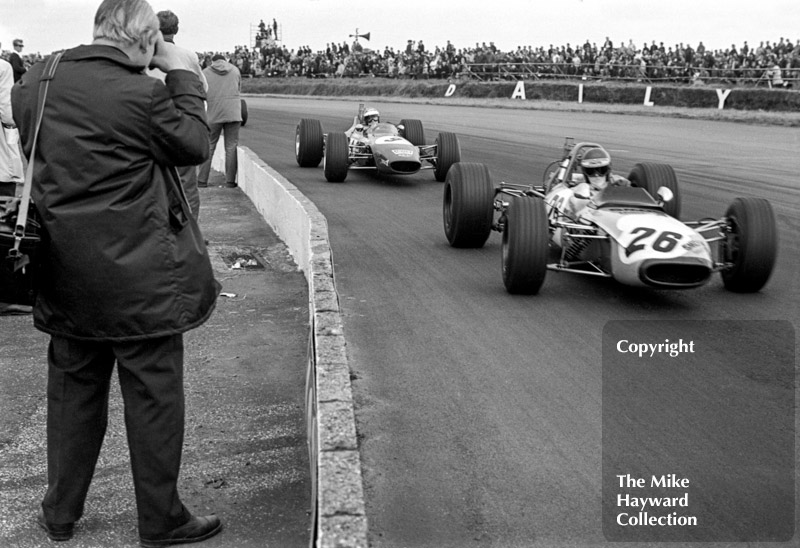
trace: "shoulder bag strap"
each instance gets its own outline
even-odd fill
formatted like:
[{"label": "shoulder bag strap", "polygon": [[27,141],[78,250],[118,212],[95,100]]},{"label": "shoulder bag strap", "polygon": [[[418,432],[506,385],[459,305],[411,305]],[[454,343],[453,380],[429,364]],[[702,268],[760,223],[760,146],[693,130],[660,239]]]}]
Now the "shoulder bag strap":
[{"label": "shoulder bag strap", "polygon": [[30,156],[26,171],[22,195],[20,201],[16,224],[14,232],[15,240],[13,249],[9,251],[9,256],[15,260],[14,271],[25,266],[25,258],[19,251],[22,239],[24,238],[30,202],[33,172],[35,161],[36,149],[49,83],[54,76],[57,64],[64,52],[60,51],[51,55],[47,60],[43,73],[40,79],[39,90],[38,109],[33,142]]}]

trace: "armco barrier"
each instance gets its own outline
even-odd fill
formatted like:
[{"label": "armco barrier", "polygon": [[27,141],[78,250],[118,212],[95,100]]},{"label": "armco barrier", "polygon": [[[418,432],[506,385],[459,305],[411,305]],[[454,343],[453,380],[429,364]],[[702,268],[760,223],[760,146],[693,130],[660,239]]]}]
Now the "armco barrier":
[{"label": "armco barrier", "polygon": [[[367,548],[367,528],[359,453],[356,439],[355,418],[343,327],[336,288],[326,219],[299,190],[245,147],[238,147],[238,186],[251,200],[265,220],[285,243],[306,277],[309,297],[309,355],[306,388],[306,413],[308,424],[308,440],[312,485],[312,530],[310,545],[321,548]],[[220,138],[211,165],[224,173],[224,144]]]}]

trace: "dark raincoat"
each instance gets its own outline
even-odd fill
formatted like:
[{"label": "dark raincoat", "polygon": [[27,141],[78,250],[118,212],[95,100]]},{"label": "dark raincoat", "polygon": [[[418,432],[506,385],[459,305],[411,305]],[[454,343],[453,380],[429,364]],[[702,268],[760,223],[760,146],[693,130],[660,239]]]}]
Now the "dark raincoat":
[{"label": "dark raincoat", "polygon": [[[39,259],[39,291],[34,310],[34,325],[44,332],[70,338],[107,341],[136,340],[179,334],[200,324],[212,313],[219,290],[202,236],[182,194],[174,166],[202,164],[209,152],[203,88],[197,76],[189,71],[170,71],[165,83],[147,76],[120,50],[109,46],[89,45],[66,50],[50,84],[37,149],[32,195],[46,232]],[[12,91],[13,114],[19,127],[25,154],[30,157],[42,62],[32,67]]]}]

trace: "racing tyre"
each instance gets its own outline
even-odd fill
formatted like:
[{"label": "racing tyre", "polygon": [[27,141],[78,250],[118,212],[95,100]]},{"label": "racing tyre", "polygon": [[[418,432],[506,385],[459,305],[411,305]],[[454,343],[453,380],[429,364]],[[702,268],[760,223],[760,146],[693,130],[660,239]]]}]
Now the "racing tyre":
[{"label": "racing tyre", "polygon": [[678,186],[677,178],[673,169],[670,165],[654,163],[638,163],[633,168],[628,178],[633,186],[643,188],[655,199],[658,200],[657,190],[661,187],[667,187],[673,194],[673,199],[664,204],[664,211],[672,217],[678,219],[679,217],[681,205],[681,198]]},{"label": "racing tyre", "polygon": [[549,249],[547,216],[544,201],[538,198],[514,196],[505,213],[505,223],[502,242],[502,267],[503,281],[508,292],[514,294],[537,294],[545,278]]},{"label": "racing tyre", "polygon": [[445,233],[451,246],[459,248],[480,248],[485,244],[491,232],[493,217],[493,207],[494,191],[488,167],[479,163],[455,163],[449,170],[445,179],[443,201],[443,220]]},{"label": "racing tyre", "polygon": [[246,125],[248,118],[248,108],[245,99],[241,99],[241,127],[244,127]]},{"label": "racing tyre", "polygon": [[405,119],[400,121],[399,125],[404,126],[402,137],[415,146],[421,146],[426,144],[425,139],[423,126],[421,120],[411,119]]},{"label": "racing tyre", "polygon": [[731,267],[720,271],[726,290],[743,293],[757,292],[765,285],[771,274],[777,255],[777,231],[775,215],[769,201],[759,198],[737,198],[730,205],[725,215],[728,220],[728,230],[726,239],[720,243],[721,259],[727,263],[732,263]]},{"label": "racing tyre", "polygon": [[325,177],[328,182],[343,182],[347,176],[349,157],[349,149],[348,138],[345,133],[329,133],[326,140],[324,159],[324,171]]},{"label": "racing tyre", "polygon": [[317,167],[323,158],[324,143],[322,126],[318,119],[301,119],[296,130],[296,145],[295,149],[297,162],[300,167]]},{"label": "racing tyre", "polygon": [[436,139],[437,155],[437,160],[434,172],[436,181],[441,182],[445,181],[448,172],[451,166],[460,161],[460,146],[456,134],[448,132],[441,132]]}]

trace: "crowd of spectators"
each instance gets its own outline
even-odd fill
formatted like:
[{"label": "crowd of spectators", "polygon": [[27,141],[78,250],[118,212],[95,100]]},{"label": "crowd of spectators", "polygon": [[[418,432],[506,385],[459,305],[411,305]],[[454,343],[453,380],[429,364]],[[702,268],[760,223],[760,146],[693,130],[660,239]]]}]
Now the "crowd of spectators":
[{"label": "crowd of spectators", "polygon": [[[238,46],[231,52],[198,52],[202,68],[210,65],[213,55],[223,53],[237,66],[244,77],[295,77],[326,78],[371,76],[420,79],[429,78],[445,79],[472,78],[491,80],[530,78],[578,78],[690,83],[707,81],[787,86],[800,79],[800,38],[794,44],[783,36],[776,41],[762,41],[756,46],[745,43],[722,49],[707,49],[701,41],[695,47],[681,43],[665,46],[664,42],[636,45],[632,41],[617,43],[608,38],[600,45],[592,43],[539,46],[521,46],[512,51],[501,51],[493,42],[476,44],[471,47],[456,48],[450,41],[430,49],[421,41],[409,40],[403,48],[368,49],[357,39],[351,44],[330,42],[324,50],[313,51],[308,45],[289,50],[279,39],[277,21],[268,26],[261,20],[254,47]],[[30,65],[43,57],[39,53],[24,55]],[[4,59],[9,52],[1,52]]]},{"label": "crowd of spectators", "polygon": [[420,41],[409,40],[403,48],[367,49],[357,40],[352,43],[329,43],[324,50],[314,51],[306,45],[292,50],[274,40],[249,48],[245,46],[237,47],[230,57],[244,75],[256,77],[343,77],[376,76],[394,78],[444,78],[475,77],[494,80],[528,78],[567,78],[614,79],[681,82],[686,83],[706,80],[770,84],[795,80],[800,76],[800,40],[794,43],[782,37],[776,41],[763,41],[754,47],[746,42],[723,49],[707,49],[701,41],[696,47],[681,43],[665,47],[664,42],[636,45],[632,42],[615,44],[609,37],[600,45],[587,41],[583,44],[537,47],[521,46],[512,51],[502,51],[491,42],[476,43],[473,47],[457,48],[448,40],[446,44],[429,49]]}]

